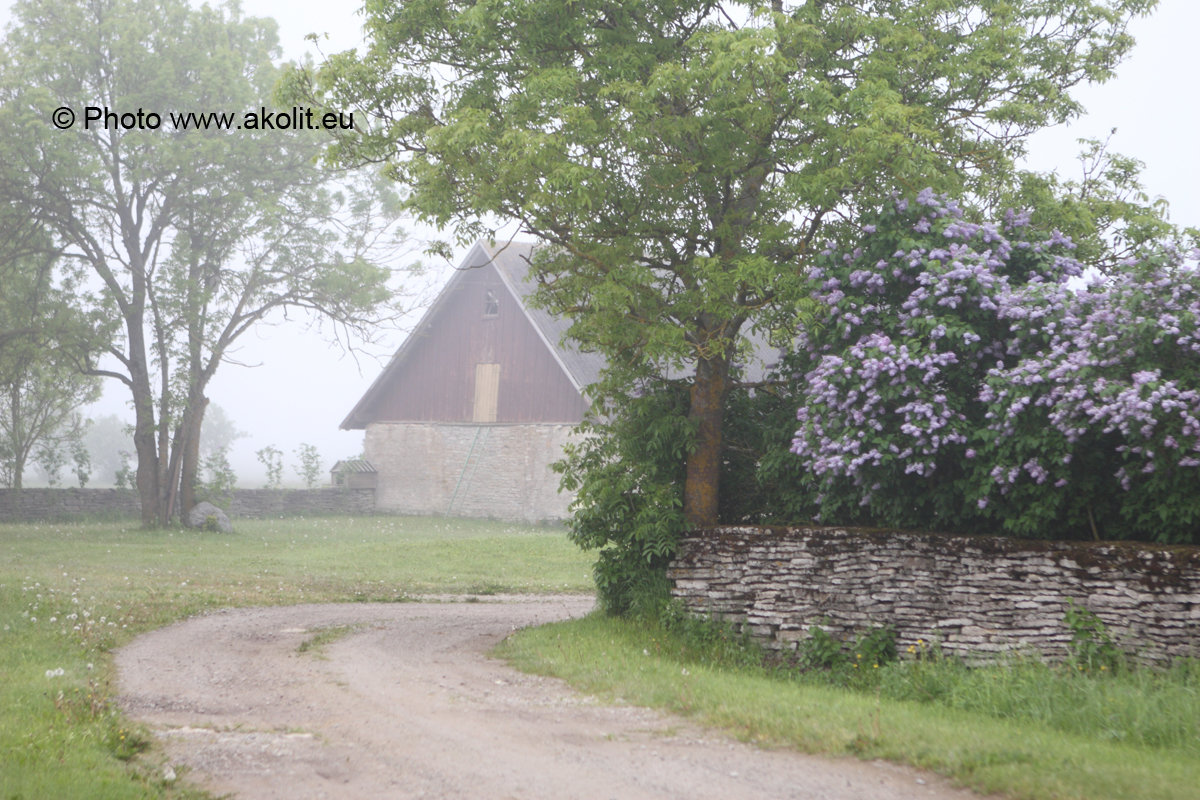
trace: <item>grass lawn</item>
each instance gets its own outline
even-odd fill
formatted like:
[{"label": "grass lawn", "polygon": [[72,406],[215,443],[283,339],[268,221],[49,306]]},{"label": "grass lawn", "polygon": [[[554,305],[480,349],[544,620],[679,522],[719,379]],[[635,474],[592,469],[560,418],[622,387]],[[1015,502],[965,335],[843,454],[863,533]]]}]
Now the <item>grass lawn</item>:
[{"label": "grass lawn", "polygon": [[768,668],[726,643],[678,636],[659,627],[596,616],[522,631],[505,641],[498,652],[522,669],[563,678],[578,689],[607,699],[667,709],[728,730],[740,738],[764,745],[794,747],[807,752],[889,759],[936,771],[978,791],[1031,799],[1070,798],[1141,800],[1197,800],[1200,791],[1200,664],[1168,674],[1138,671],[1116,677],[1110,673],[1086,675],[1029,662],[993,669],[967,669],[951,663],[914,662],[886,665],[854,690],[832,686],[824,679]]},{"label": "grass lawn", "polygon": [[0,524],[0,800],[194,797],[186,787],[163,782],[159,774],[131,758],[150,745],[146,733],[129,724],[112,706],[113,676],[110,652],[137,634],[215,607],[345,601],[401,601],[419,594],[570,593],[591,592],[590,557],[569,543],[561,529],[528,527],[486,521],[387,517],[331,517],[238,522],[234,535],[176,530],[145,533],[133,523]]},{"label": "grass lawn", "polygon": [[[430,592],[458,594],[591,592],[590,555],[576,550],[560,529],[523,527],[483,521],[376,517],[241,521],[235,535],[181,531],[143,532],[132,522],[0,526],[0,800],[202,797],[183,785],[165,782],[154,764],[147,734],[114,710],[111,651],[137,634],[214,607],[337,601],[401,601]],[[684,713],[764,745],[899,761],[935,770],[978,790],[1017,797],[1152,800],[1200,798],[1200,668],[1164,675],[1147,671],[1088,677],[1027,663],[1002,670],[958,670],[920,661],[888,666],[857,692],[763,668],[757,659],[725,641],[681,637],[657,626],[593,617],[524,631],[501,646],[499,653],[523,669],[561,676],[586,693]]]}]

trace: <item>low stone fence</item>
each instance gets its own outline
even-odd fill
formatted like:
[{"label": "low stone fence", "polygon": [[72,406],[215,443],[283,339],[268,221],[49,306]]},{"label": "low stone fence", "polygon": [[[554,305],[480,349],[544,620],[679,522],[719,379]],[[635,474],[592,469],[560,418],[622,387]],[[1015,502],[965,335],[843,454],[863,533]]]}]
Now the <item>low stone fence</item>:
[{"label": "low stone fence", "polygon": [[236,489],[227,510],[231,518],[263,518],[309,514],[328,515],[342,514],[353,515],[369,515],[375,512],[375,489],[330,488],[316,489],[274,490],[266,489]]},{"label": "low stone fence", "polygon": [[1051,659],[1064,657],[1073,635],[1063,619],[1071,601],[1100,617],[1119,646],[1143,661],[1164,661],[1179,657],[1200,657],[1200,548],[1131,543],[1050,542],[987,537],[918,534],[857,529],[729,527],[699,531],[685,538],[669,571],[675,594],[690,611],[742,623],[771,649],[794,649],[815,624],[844,641],[875,625],[893,625],[902,652],[919,639],[940,642],[943,650],[975,661],[1009,651],[1035,651]]},{"label": "low stone fence", "polygon": [[37,521],[48,521],[84,517],[136,518],[140,515],[137,493],[128,489],[26,488],[19,492],[9,489],[0,489],[0,522]]},{"label": "low stone fence", "polygon": [[[136,492],[128,489],[27,488],[21,490],[18,504],[12,490],[0,489],[0,522],[43,521],[88,517],[139,518],[140,506]],[[231,518],[264,518],[310,514],[327,515],[341,514],[356,515],[372,514],[375,510],[375,494],[373,489],[326,488],[315,489],[239,489],[234,491],[232,502],[220,505],[228,511]]]}]

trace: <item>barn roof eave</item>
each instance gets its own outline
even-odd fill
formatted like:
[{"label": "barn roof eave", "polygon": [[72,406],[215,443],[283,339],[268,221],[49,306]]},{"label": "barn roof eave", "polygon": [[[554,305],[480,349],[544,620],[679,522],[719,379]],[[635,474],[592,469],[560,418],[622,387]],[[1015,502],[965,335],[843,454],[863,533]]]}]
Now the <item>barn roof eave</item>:
[{"label": "barn roof eave", "polygon": [[[432,320],[451,293],[452,286],[460,279],[460,275],[466,272],[466,268],[458,267],[413,329],[406,337],[388,363],[369,387],[339,426],[343,430],[364,430],[371,421],[367,413],[376,396],[386,387],[392,374],[400,367],[414,343],[420,339],[419,334],[430,325]],[[491,257],[481,242],[476,242],[461,264],[473,264],[477,250],[481,252],[489,262]]]}]

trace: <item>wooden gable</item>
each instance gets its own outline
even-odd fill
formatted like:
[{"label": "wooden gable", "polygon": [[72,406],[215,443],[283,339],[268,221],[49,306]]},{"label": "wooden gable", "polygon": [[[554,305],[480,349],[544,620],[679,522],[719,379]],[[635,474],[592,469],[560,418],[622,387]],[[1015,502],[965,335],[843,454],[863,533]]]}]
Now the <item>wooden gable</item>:
[{"label": "wooden gable", "polygon": [[476,245],[463,268],[456,273],[385,370],[347,418],[342,428],[364,428],[369,422],[469,422],[495,423],[579,422],[588,405],[551,346],[547,342],[484,248]]}]

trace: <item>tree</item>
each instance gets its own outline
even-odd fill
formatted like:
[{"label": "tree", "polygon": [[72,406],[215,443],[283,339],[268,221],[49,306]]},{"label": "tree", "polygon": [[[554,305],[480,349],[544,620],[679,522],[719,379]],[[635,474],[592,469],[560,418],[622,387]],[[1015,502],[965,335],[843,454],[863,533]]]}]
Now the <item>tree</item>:
[{"label": "tree", "polygon": [[320,481],[323,472],[321,459],[318,449],[313,444],[303,443],[293,452],[299,462],[292,466],[296,474],[302,478],[307,489],[314,489]]},{"label": "tree", "polygon": [[228,447],[221,447],[206,455],[202,464],[203,480],[196,486],[199,500],[209,502],[219,506],[223,505],[227,506],[232,500],[237,481],[237,477],[228,458]]},{"label": "tree", "polygon": [[1119,274],[1131,262],[1157,257],[1165,242],[1176,242],[1185,247],[1200,245],[1200,229],[1176,226],[1169,221],[1169,202],[1163,197],[1150,198],[1141,182],[1142,162],[1135,158],[1109,151],[1107,142],[1085,138],[1079,142],[1084,147],[1079,157],[1081,168],[1077,177],[1065,179],[1058,174],[1023,173],[1013,191],[1005,193],[991,211],[993,218],[1008,208],[1035,209],[1041,228],[1060,230],[1073,241],[1077,260],[1106,274]]},{"label": "tree", "polygon": [[[798,287],[819,242],[862,209],[877,207],[896,187],[965,191],[984,197],[1008,175],[1026,134],[1079,112],[1068,91],[1079,82],[1105,80],[1132,43],[1124,28],[1131,15],[1149,11],[1155,0],[1048,0],[1039,3],[855,0],[784,3],[537,1],[485,4],[461,2],[368,4],[366,26],[372,41],[364,54],[340,53],[315,77],[315,93],[333,107],[357,107],[373,124],[341,136],[334,156],[342,164],[384,160],[392,176],[411,185],[410,206],[429,222],[452,226],[460,242],[491,234],[507,223],[554,246],[534,266],[543,301],[574,319],[571,335],[608,356],[608,378],[593,390],[594,406],[618,408],[633,386],[655,374],[688,374],[690,442],[684,471],[683,516],[693,527],[717,523],[725,408],[743,335],[749,329],[791,331],[801,294]],[[310,75],[292,74],[291,96],[304,97]]]},{"label": "tree", "polygon": [[0,370],[0,483],[21,490],[25,469],[31,458],[40,454],[39,462],[54,463],[62,460],[64,447],[77,454],[84,428],[77,409],[99,397],[99,381],[80,372],[81,358],[103,338],[105,326],[74,308],[69,296],[54,279],[56,261],[54,252],[30,250],[4,263],[3,291],[0,295]]},{"label": "tree", "polygon": [[[184,0],[24,0],[13,7],[15,21],[3,44],[0,83],[1,125],[20,136],[5,144],[18,168],[3,174],[0,197],[25,204],[54,239],[76,281],[76,302],[119,321],[122,329],[103,359],[88,361],[89,374],[115,378],[130,390],[135,416],[136,483],[144,526],[164,525],[190,504],[200,464],[199,444],[210,380],[246,330],[298,310],[336,323],[339,336],[368,334],[383,313],[389,271],[368,258],[396,209],[393,197],[371,181],[335,186],[313,160],[322,139],[302,130],[260,130],[277,74],[275,23],[242,16],[237,4],[194,9]],[[182,115],[229,113],[232,123],[189,121]]]},{"label": "tree", "polygon": [[266,470],[267,482],[264,488],[271,489],[279,489],[282,485],[283,461],[283,452],[273,445],[269,445],[256,451],[256,457]]},{"label": "tree", "polygon": [[1014,366],[990,370],[980,400],[987,404],[989,425],[977,435],[978,449],[989,457],[972,459],[968,497],[1007,532],[1024,536],[1044,535],[1044,530],[1095,538],[1134,539],[1196,544],[1200,536],[1200,249],[1184,250],[1167,244],[1107,278],[1096,277],[1087,287],[1065,293],[1031,284],[1019,299],[1018,312],[1008,315],[1023,356]]},{"label": "tree", "polygon": [[132,426],[115,414],[107,414],[93,419],[88,427],[85,439],[90,461],[101,483],[119,485],[117,475],[128,468],[129,453],[132,449],[132,442],[131,438]]},{"label": "tree", "polygon": [[25,469],[31,458],[41,452],[49,454],[58,452],[65,448],[76,451],[85,432],[84,421],[77,412],[78,407],[98,399],[99,391],[96,381],[73,371],[72,366],[48,361],[46,355],[15,359],[11,342],[0,360],[9,361],[11,366],[0,385],[0,483],[18,490],[22,488]]},{"label": "tree", "polygon": [[89,423],[77,414],[73,414],[62,429],[55,437],[48,437],[39,442],[35,455],[36,464],[50,487],[56,487],[60,484],[62,467],[70,465],[72,474],[80,489],[84,488],[91,476],[92,467],[89,454],[84,441]]},{"label": "tree", "polygon": [[224,451],[227,457],[229,450],[237,439],[246,438],[249,434],[239,429],[234,421],[222,407],[214,403],[210,403],[205,414],[205,421],[200,440],[199,452],[202,459],[206,459],[220,452]]}]

